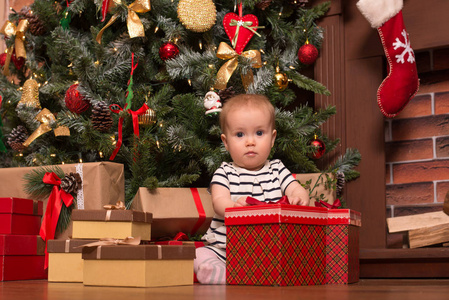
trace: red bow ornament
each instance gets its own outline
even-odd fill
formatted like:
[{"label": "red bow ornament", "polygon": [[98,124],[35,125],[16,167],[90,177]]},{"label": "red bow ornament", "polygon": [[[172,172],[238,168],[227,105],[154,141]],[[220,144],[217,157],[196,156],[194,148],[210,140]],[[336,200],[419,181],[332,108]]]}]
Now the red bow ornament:
[{"label": "red bow ornament", "polygon": [[127,105],[126,103],[124,109],[123,109],[117,104],[111,104],[109,107],[112,112],[117,113],[119,114],[118,133],[118,140],[115,148],[111,156],[110,155],[110,160],[114,160],[117,154],[121,147],[123,140],[122,134],[122,130],[124,119],[123,114],[122,112],[126,110],[126,111],[130,114],[132,115],[133,123],[133,127],[134,133],[138,138],[140,135],[138,121],[138,116],[144,114],[149,108],[145,103],[141,108],[136,111],[133,111],[130,109],[127,110],[126,109]]}]

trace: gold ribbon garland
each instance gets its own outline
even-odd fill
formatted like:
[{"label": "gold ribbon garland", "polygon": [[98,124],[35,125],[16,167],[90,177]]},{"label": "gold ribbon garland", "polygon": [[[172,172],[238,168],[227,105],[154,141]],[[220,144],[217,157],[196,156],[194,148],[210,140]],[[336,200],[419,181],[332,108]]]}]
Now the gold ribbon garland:
[{"label": "gold ribbon garland", "polygon": [[[41,123],[41,124],[28,138],[23,144],[23,146],[28,147],[35,139],[43,134],[52,130],[50,123],[56,121],[55,117],[51,111],[46,108],[43,108],[40,113],[36,115],[35,119]],[[55,136],[70,136],[70,131],[68,127],[64,126],[60,126],[56,128],[55,127],[54,132]]]},{"label": "gold ribbon garland", "polygon": [[[144,29],[143,25],[137,13],[145,13],[151,10],[150,0],[136,0],[128,6],[128,10],[127,23],[128,31],[130,38],[139,37],[145,37]],[[119,15],[118,13],[115,13],[108,22],[99,32],[97,35],[96,40],[101,45],[102,34],[103,36],[104,31],[116,21]],[[122,0],[112,0],[118,5],[123,5]],[[111,10],[114,6],[112,2],[108,10]]]},{"label": "gold ribbon garland", "polygon": [[9,38],[15,35],[15,41],[14,46],[9,47],[7,50],[7,55],[4,66],[3,73],[5,76],[9,76],[9,64],[15,47],[16,57],[22,57],[26,60],[26,51],[24,43],[25,37],[25,32],[28,28],[29,23],[27,19],[23,19],[19,21],[17,28],[11,21],[6,21],[0,30],[0,33],[8,37]]},{"label": "gold ribbon garland", "polygon": [[[225,43],[221,42],[217,51],[216,57],[224,60],[228,60],[219,70],[217,74],[217,79],[214,88],[222,90],[226,88],[227,83],[238,65],[238,59],[239,55],[232,47]],[[256,50],[249,50],[244,52],[240,55],[252,61],[252,67],[257,68],[262,67],[262,63],[260,51]],[[242,81],[245,91],[253,81],[253,73],[251,69],[246,74],[242,74]]]}]

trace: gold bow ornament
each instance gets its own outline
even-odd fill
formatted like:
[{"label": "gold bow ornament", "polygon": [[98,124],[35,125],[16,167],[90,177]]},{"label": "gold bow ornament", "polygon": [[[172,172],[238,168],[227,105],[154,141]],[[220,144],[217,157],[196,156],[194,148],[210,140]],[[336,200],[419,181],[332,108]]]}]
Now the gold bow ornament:
[{"label": "gold bow ornament", "polygon": [[[36,115],[35,119],[41,123],[39,127],[33,132],[23,144],[23,146],[28,147],[35,139],[43,134],[52,130],[51,123],[56,121],[55,116],[47,108],[43,108],[40,113]],[[58,126],[54,131],[55,136],[70,136],[70,131],[68,127],[64,126]]]},{"label": "gold bow ornament", "polygon": [[[228,60],[219,70],[217,74],[217,79],[214,88],[221,90],[226,88],[227,83],[233,73],[236,69],[238,65],[238,59],[239,55],[233,48],[227,44],[221,41],[216,56],[221,59]],[[249,50],[243,52],[240,56],[244,57],[251,60],[252,67],[257,68],[262,67],[262,63],[260,51],[256,50]],[[251,69],[245,74],[241,74],[242,80],[243,85],[246,90],[253,81],[253,73]]]},{"label": "gold bow ornament", "polygon": [[126,209],[125,205],[123,201],[117,201],[115,205],[113,204],[104,205],[103,208],[107,210],[124,210]]},{"label": "gold bow ornament", "polygon": [[6,21],[0,30],[0,33],[4,35],[9,38],[15,35],[15,43],[6,50],[7,55],[4,66],[3,73],[6,77],[9,75],[9,64],[14,50],[15,48],[16,57],[20,58],[21,57],[26,59],[26,51],[24,43],[25,37],[25,32],[28,28],[29,23],[27,19],[23,19],[19,21],[17,28],[11,21]]},{"label": "gold bow ornament", "polygon": [[[130,38],[139,37],[145,37],[144,29],[143,25],[137,13],[145,13],[151,10],[150,0],[136,0],[128,6],[127,27]],[[108,22],[99,32],[97,35],[96,40],[100,45],[101,43],[102,35],[105,30],[115,22],[119,15],[119,13],[115,13]],[[114,3],[110,3],[108,12],[117,5],[124,5],[121,0],[113,0]]]}]

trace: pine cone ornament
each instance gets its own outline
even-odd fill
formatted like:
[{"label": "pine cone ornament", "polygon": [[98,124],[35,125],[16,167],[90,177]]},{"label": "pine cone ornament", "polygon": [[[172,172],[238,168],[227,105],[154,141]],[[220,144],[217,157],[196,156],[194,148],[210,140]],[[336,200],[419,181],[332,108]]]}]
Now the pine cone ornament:
[{"label": "pine cone ornament", "polygon": [[226,101],[227,100],[231,98],[235,95],[235,92],[232,86],[230,87],[229,87],[219,91],[218,94],[220,98],[222,104],[224,104]]},{"label": "pine cone ornament", "polygon": [[19,13],[19,15],[20,15],[28,20],[29,24],[28,30],[32,35],[39,36],[44,35],[46,32],[45,23],[39,19],[39,17],[32,12],[29,6],[24,6]]},{"label": "pine cone ornament", "polygon": [[20,125],[13,129],[9,135],[8,140],[7,142],[10,147],[16,151],[21,151],[26,147],[22,145],[28,137],[28,133],[25,127],[21,125]]},{"label": "pine cone ornament", "polygon": [[82,187],[82,181],[80,175],[77,173],[70,172],[70,173],[65,175],[65,177],[61,179],[61,181],[60,188],[66,192],[71,193],[75,192]]},{"label": "pine cone ornament", "polygon": [[338,171],[336,175],[337,182],[336,183],[336,193],[337,197],[340,197],[345,184],[345,176],[343,172],[339,171]]},{"label": "pine cone ornament", "polygon": [[93,128],[101,132],[106,132],[112,127],[113,121],[111,114],[111,112],[106,102],[102,101],[101,101],[92,106],[92,112],[92,116],[91,116]]},{"label": "pine cone ornament", "polygon": [[262,10],[264,10],[271,4],[272,0],[260,0],[256,5],[256,7]]}]

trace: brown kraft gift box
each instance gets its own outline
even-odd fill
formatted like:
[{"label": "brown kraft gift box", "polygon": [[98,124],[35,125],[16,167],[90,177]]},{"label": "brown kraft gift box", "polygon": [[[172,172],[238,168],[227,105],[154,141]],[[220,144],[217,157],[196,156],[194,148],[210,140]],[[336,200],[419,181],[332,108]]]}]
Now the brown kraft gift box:
[{"label": "brown kraft gift box", "polygon": [[[124,202],[125,193],[124,192],[125,185],[124,170],[124,165],[111,162],[94,162],[92,163],[70,164],[64,164],[58,165],[66,174],[72,172],[82,171],[82,191],[78,191],[78,195],[83,195],[83,197],[78,196],[76,209],[85,209],[89,210],[98,209],[102,209],[104,205],[110,204],[114,204],[120,201]],[[24,175],[40,167],[21,167],[19,168],[0,168],[0,197],[31,198],[24,190]],[[65,232],[57,235],[56,239],[66,239],[70,231],[70,227]],[[42,199],[32,199],[43,201],[45,214],[48,198]],[[53,166],[45,166],[46,169]]]},{"label": "brown kraft gift box", "polygon": [[159,188],[150,191],[146,188],[141,187],[134,198],[132,204],[132,209],[153,213],[152,234],[152,238],[155,239],[168,237],[172,238],[180,232],[187,234],[204,234],[208,229],[214,213],[211,197],[206,188]]},{"label": "brown kraft gift box", "polygon": [[128,210],[74,210],[72,213],[72,220],[73,224],[72,229],[72,238],[77,239],[98,239],[105,238],[124,239],[128,237],[139,237],[143,240],[151,240],[151,232],[152,214],[140,211]]},{"label": "brown kraft gift box", "polygon": [[195,257],[195,246],[151,245],[119,245],[117,246],[110,246],[88,247],[83,248],[82,256],[84,260],[84,285],[111,286],[142,287],[157,287],[168,286],[189,285],[193,285],[193,261]]},{"label": "brown kraft gift box", "polygon": [[[301,185],[306,184],[307,181],[311,180],[310,187],[307,191],[310,191],[316,185],[310,196],[310,201],[309,206],[314,206],[314,202],[317,200],[313,197],[318,197],[322,194],[327,203],[333,204],[336,198],[336,191],[332,189],[327,189],[325,184],[326,180],[326,173],[303,173],[301,174],[292,174],[296,180],[298,180]],[[327,173],[328,176],[334,179],[334,175],[330,173]]]},{"label": "brown kraft gift box", "polygon": [[83,272],[82,245],[98,241],[95,240],[67,239],[69,240],[49,240],[48,243],[49,260],[48,271],[48,282],[83,282]]}]

